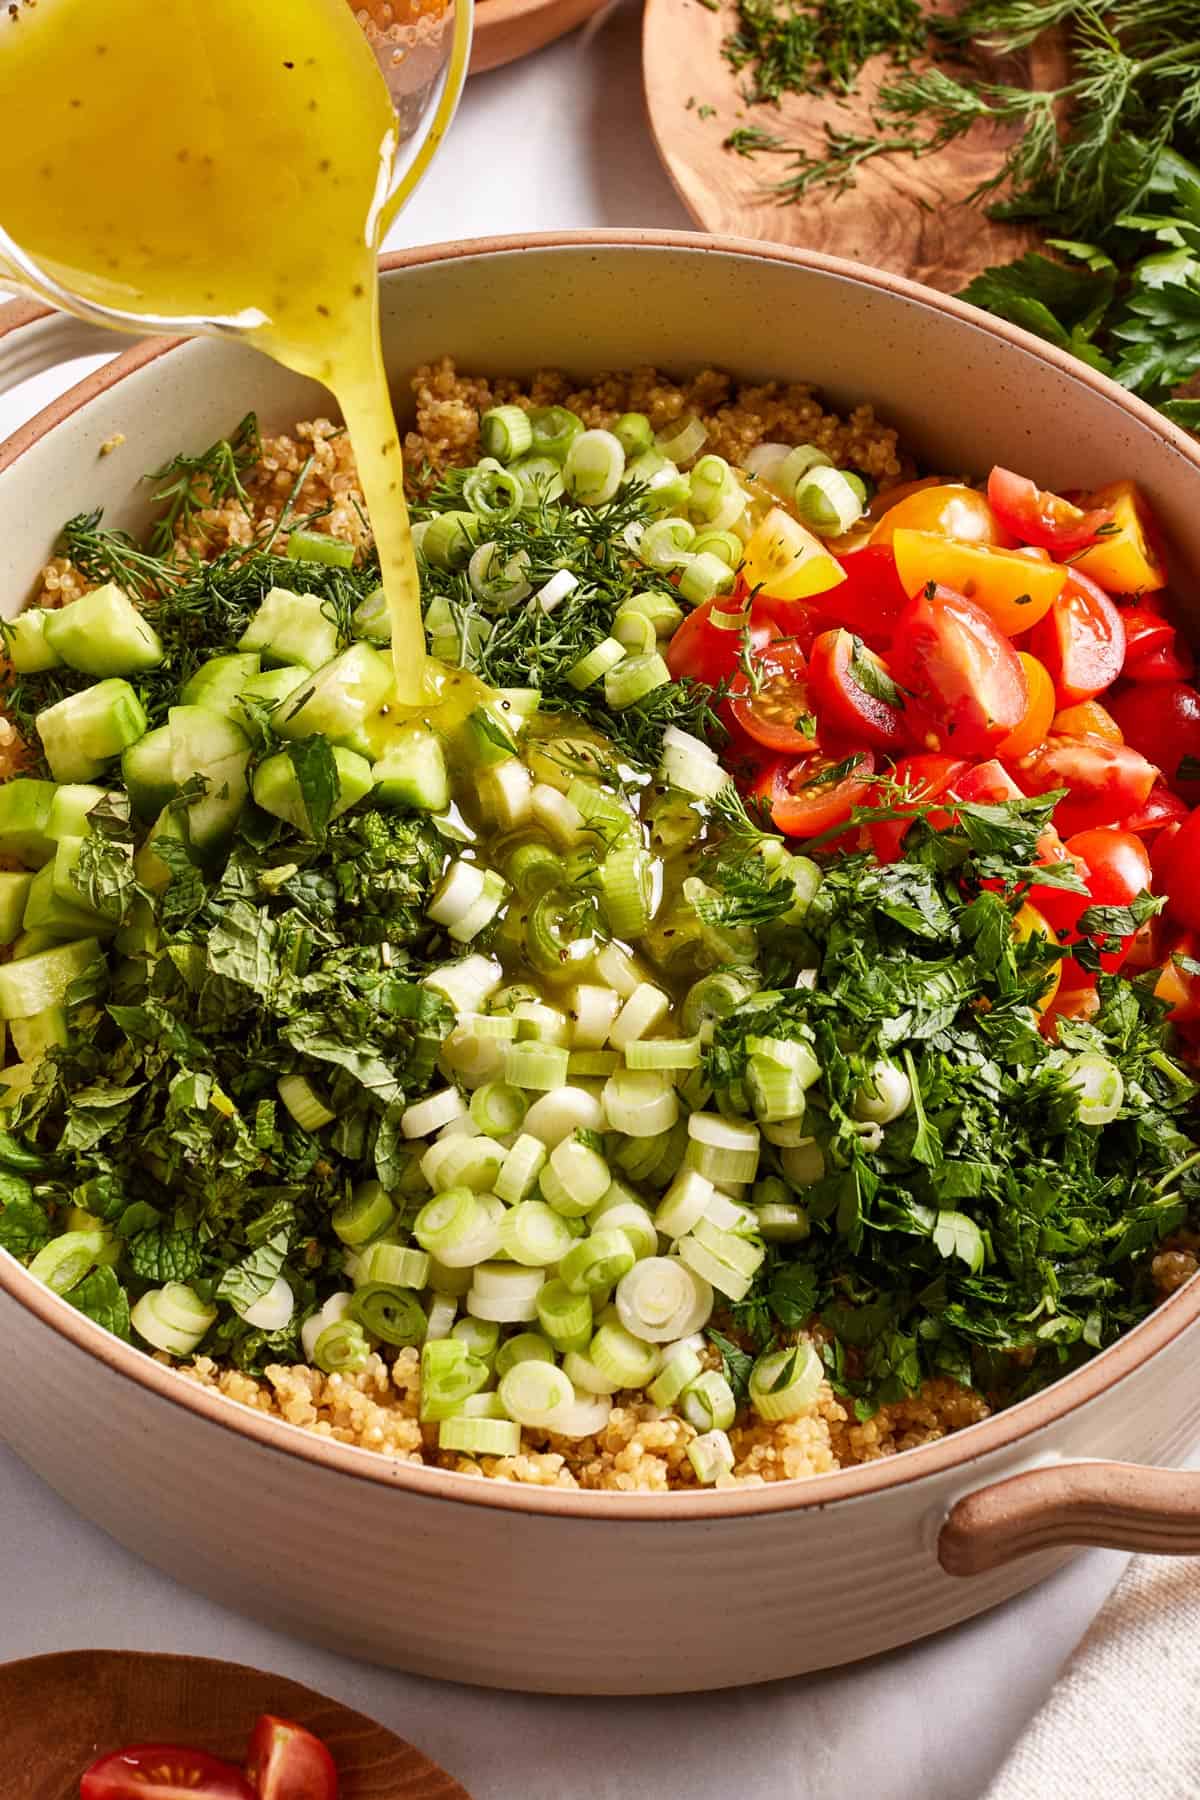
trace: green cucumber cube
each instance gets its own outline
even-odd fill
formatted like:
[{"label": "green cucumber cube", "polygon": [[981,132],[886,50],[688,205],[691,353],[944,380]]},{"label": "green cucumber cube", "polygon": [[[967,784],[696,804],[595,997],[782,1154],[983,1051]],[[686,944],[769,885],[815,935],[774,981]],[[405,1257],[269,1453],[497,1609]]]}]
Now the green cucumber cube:
[{"label": "green cucumber cube", "polygon": [[[255,772],[253,783],[253,796],[258,805],[305,835],[310,835],[310,824],[302,790],[290,757],[286,752],[279,752],[265,759]],[[372,767],[366,759],[342,747],[335,747],[332,752],[337,771],[339,790],[330,817],[336,818],[356,804],[372,790]]]},{"label": "green cucumber cube", "polygon": [[370,714],[377,710],[393,687],[393,673],[390,660],[365,643],[357,643],[318,670],[298,688],[273,721],[280,735],[290,739],[321,734],[336,744],[354,736]]},{"label": "green cucumber cube", "polygon": [[63,941],[60,935],[40,928],[29,930],[23,930],[14,942],[11,951],[11,960],[15,962],[37,954],[46,949],[55,947]]},{"label": "green cucumber cube", "polygon": [[57,782],[90,782],[101,773],[107,764],[144,735],[148,726],[145,712],[135,690],[124,680],[109,678],[69,696],[37,714],[35,722],[51,772]]},{"label": "green cucumber cube", "polygon": [[22,931],[24,912],[33,878],[29,873],[0,871],[0,945],[13,945]]},{"label": "green cucumber cube", "polygon": [[[120,895],[98,895],[94,906],[76,882],[84,837],[63,837],[58,844],[54,861],[49,867],[52,871],[52,890],[55,896],[66,905],[97,914],[113,928],[120,923],[124,908]],[[116,847],[132,862],[133,852],[131,844]]]},{"label": "green cucumber cube", "polygon": [[261,668],[261,657],[256,653],[234,654],[217,656],[200,665],[180,690],[180,699],[184,704],[195,705],[232,717],[237,717],[239,700],[246,683],[258,675]]},{"label": "green cucumber cube", "polygon": [[4,621],[2,626],[5,650],[14,670],[21,674],[37,673],[60,666],[63,661],[46,636],[46,621],[53,616],[51,611],[43,608],[29,608],[11,620]]},{"label": "green cucumber cube", "polygon": [[281,588],[271,588],[239,641],[239,651],[260,652],[264,660],[274,663],[298,664],[310,670],[317,669],[335,657],[338,650],[338,631],[332,608],[320,595],[295,593]]},{"label": "green cucumber cube", "polygon": [[68,1039],[66,1010],[61,1004],[54,1004],[26,1018],[13,1018],[9,1026],[9,1032],[15,1052],[22,1063],[33,1064],[41,1060],[50,1048],[65,1047]]},{"label": "green cucumber cube", "polygon": [[353,611],[351,623],[355,636],[377,643],[387,644],[391,642],[392,632],[391,612],[384,589],[381,585],[366,596]]},{"label": "green cucumber cube", "polygon": [[291,695],[300,685],[308,680],[309,671],[299,665],[290,665],[265,671],[249,680],[245,685],[241,697],[243,701],[258,701],[274,707]]},{"label": "green cucumber cube", "polygon": [[140,819],[152,821],[176,793],[177,787],[172,774],[172,742],[169,726],[161,726],[147,733],[125,751],[122,757],[122,774],[134,813]]},{"label": "green cucumber cube", "polygon": [[81,672],[103,677],[131,674],[156,667],[163,660],[164,650],[157,633],[118,586],[111,581],[62,608],[49,612],[44,630],[48,643],[68,666]]},{"label": "green cucumber cube", "polygon": [[126,819],[129,813],[128,795],[91,784],[64,784],[57,788],[50,810],[47,825],[47,833],[57,841],[65,837],[91,835],[87,816],[95,807],[106,801]]},{"label": "green cucumber cube", "polygon": [[89,909],[77,893],[66,898],[55,888],[55,863],[50,863],[40,870],[32,880],[23,916],[23,926],[26,932],[33,931],[51,932],[58,938],[83,938],[101,935],[114,929],[113,922],[103,919]]},{"label": "green cucumber cube", "polygon": [[187,809],[187,824],[190,842],[199,852],[211,849],[231,833],[249,795],[246,774],[251,755],[248,736],[233,720],[198,706],[171,707],[168,718],[172,750],[172,774],[179,789],[199,774],[207,783],[204,794],[191,802]]},{"label": "green cucumber cube", "polygon": [[18,859],[28,867],[39,867],[54,856],[55,842],[48,833],[47,826],[56,790],[55,782],[19,777],[0,785],[0,854]]},{"label": "green cucumber cube", "polygon": [[401,807],[438,813],[446,810],[450,800],[450,785],[442,745],[436,734],[423,725],[412,723],[401,728],[374,769],[376,798],[381,806]]},{"label": "green cucumber cube", "polygon": [[27,1019],[65,1001],[70,986],[104,956],[98,941],[94,937],[72,943],[60,945],[20,961],[0,966],[0,1019]]},{"label": "green cucumber cube", "polygon": [[134,872],[141,886],[154,893],[163,892],[170,884],[172,876],[169,866],[155,851],[156,841],[165,835],[186,845],[188,840],[183,809],[168,806],[163,810],[155,821],[145,841],[134,856]]}]

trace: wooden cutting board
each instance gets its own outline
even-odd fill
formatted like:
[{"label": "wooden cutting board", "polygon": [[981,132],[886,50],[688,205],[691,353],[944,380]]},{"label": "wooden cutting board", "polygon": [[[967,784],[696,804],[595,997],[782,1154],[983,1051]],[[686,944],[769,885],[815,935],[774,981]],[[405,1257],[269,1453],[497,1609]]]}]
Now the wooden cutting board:
[{"label": "wooden cutting board", "polygon": [[340,1800],[471,1800],[466,1790],[415,1747],[364,1716],[295,1682],[242,1666],[196,1658],[120,1651],[77,1651],[0,1665],[0,1753],[3,1800],[78,1800],[81,1773],[98,1755],[131,1743],[172,1742],[191,1745],[239,1764],[255,1717],[263,1711],[294,1719],[323,1739],[338,1767]]},{"label": "wooden cutting board", "polygon": [[607,4],[609,0],[476,0],[470,74],[474,75],[508,64],[541,48],[582,24]]},{"label": "wooden cutting board", "polygon": [[[874,134],[871,112],[878,89],[892,71],[881,58],[863,70],[857,93],[841,101],[819,95],[789,95],[778,105],[748,105],[741,92],[747,73],[736,73],[722,55],[722,44],[737,23],[735,0],[718,0],[715,12],[699,0],[647,0],[643,40],[644,81],[651,125],[661,157],[685,205],[699,223],[713,233],[750,236],[866,262],[954,293],[984,266],[1017,257],[1038,240],[1027,228],[993,223],[979,206],[965,204],[968,195],[999,166],[1006,138],[991,126],[976,127],[967,137],[932,156],[876,158],[861,167],[855,185],[840,194],[818,189],[794,204],[781,204],[768,187],[786,174],[787,157],[773,154],[745,158],[722,146],[735,127],[756,125],[816,154],[822,150],[826,120],[840,130]],[[1056,85],[1061,77],[1058,51],[1037,51],[1032,67],[1006,67],[1004,75],[1042,87]]]}]

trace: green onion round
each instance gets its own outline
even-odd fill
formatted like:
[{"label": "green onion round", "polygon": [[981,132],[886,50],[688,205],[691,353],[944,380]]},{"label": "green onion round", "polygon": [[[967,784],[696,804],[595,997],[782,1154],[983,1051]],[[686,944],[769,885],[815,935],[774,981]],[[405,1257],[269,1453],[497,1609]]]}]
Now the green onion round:
[{"label": "green onion round", "polygon": [[424,1341],[428,1322],[426,1314],[416,1294],[410,1291],[373,1281],[355,1289],[348,1316],[361,1325],[370,1336],[397,1347],[417,1345]]}]

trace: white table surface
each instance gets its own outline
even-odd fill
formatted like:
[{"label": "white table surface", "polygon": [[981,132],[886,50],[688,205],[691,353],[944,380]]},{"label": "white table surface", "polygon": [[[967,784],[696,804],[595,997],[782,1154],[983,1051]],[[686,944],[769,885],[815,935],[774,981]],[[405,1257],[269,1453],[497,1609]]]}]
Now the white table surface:
[{"label": "white table surface", "polygon": [[[1122,1557],[1089,1553],[1047,1584],[1001,1610],[928,1642],[847,1670],[713,1696],[637,1701],[552,1699],[469,1690],[375,1669],[282,1637],[180,1588],[81,1521],[7,1450],[0,1446],[0,1660],[80,1647],[157,1649],[240,1661],[305,1681],[377,1717],[422,1746],[483,1800],[640,1800],[835,1800],[867,1793],[877,1800],[974,1800],[1048,1690],[1056,1671],[1117,1579]],[[513,231],[623,225],[681,227],[690,224],[654,154],[641,103],[638,4],[620,0],[591,26],[521,64],[472,81],[446,150],[390,238],[390,247]],[[0,402],[0,439],[68,382],[61,372],[27,382]]]}]

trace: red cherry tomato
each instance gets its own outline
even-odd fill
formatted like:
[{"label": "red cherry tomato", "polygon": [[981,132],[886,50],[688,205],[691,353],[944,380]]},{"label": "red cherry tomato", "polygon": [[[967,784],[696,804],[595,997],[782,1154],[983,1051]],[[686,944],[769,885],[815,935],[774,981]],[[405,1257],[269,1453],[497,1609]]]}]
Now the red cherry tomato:
[{"label": "red cherry tomato", "polygon": [[956,797],[968,803],[989,804],[1018,800],[1024,797],[1017,783],[997,759],[991,759],[971,766],[953,780],[953,790]]},{"label": "red cherry tomato", "polygon": [[1182,822],[1171,822],[1153,837],[1150,847],[1154,891],[1158,893],[1169,893],[1170,873],[1175,851],[1182,829]]},{"label": "red cherry tomato", "polygon": [[[872,544],[838,558],[847,578],[842,583],[811,598],[809,604],[817,620],[819,630],[841,626],[857,634],[873,649],[886,650],[891,643],[897,619],[909,601],[900,582],[892,550],[889,544]],[[771,602],[764,597],[763,604],[773,608],[782,629],[787,629],[785,620],[778,609],[794,603]]]},{"label": "red cherry tomato", "polygon": [[1175,629],[1163,613],[1145,605],[1120,607],[1126,638],[1126,652],[1123,673],[1131,676],[1134,665],[1143,658],[1174,643]]},{"label": "red cherry tomato", "polygon": [[246,1769],[259,1800],[337,1800],[338,1788],[337,1771],[329,1751],[319,1739],[295,1722],[270,1715],[261,1715],[254,1726],[247,1752]]},{"label": "red cherry tomato", "polygon": [[[719,602],[706,601],[685,617],[667,646],[666,661],[674,679],[690,678],[712,686],[733,676],[745,641],[741,622],[744,614],[744,597],[732,596]],[[751,617],[749,628],[751,653],[757,653],[778,634],[775,624],[756,610]],[[713,614],[732,623],[729,629],[713,622]]]},{"label": "red cherry tomato", "polygon": [[[848,629],[838,628],[822,633],[814,642],[808,671],[814,700],[822,726],[834,733],[892,750],[911,738],[903,699],[882,659]],[[887,697],[894,692],[898,705]]]},{"label": "red cherry tomato", "polygon": [[874,753],[865,750],[854,767],[836,779],[828,779],[837,764],[834,759],[820,754],[797,761],[784,757],[768,765],[755,782],[752,790],[756,798],[769,804],[774,825],[786,836],[812,838],[849,821],[854,806],[865,803],[875,770]]},{"label": "red cherry tomato", "polygon": [[[1088,890],[1083,902],[1072,924],[1071,937],[1059,941],[1074,941],[1079,935],[1074,928],[1082,911],[1089,906],[1125,906],[1152,885],[1151,859],[1140,839],[1127,831],[1100,828],[1081,832],[1067,840],[1066,850],[1084,865]],[[1128,934],[1100,952],[1101,966],[1107,973],[1115,972],[1125,960],[1134,934]],[[1070,958],[1064,966],[1062,979],[1067,986],[1080,985],[1090,977]],[[1070,979],[1078,969],[1078,980]]]},{"label": "red cherry tomato", "polygon": [[1121,672],[1126,646],[1123,620],[1117,607],[1099,585],[1073,569],[1060,596],[1030,634],[1029,649],[1045,664],[1054,679],[1060,708],[1090,699],[1104,691]]},{"label": "red cherry tomato", "polygon": [[[971,766],[964,760],[932,753],[922,753],[900,759],[891,772],[891,781],[905,789],[911,797],[913,817],[917,807],[942,796]],[[910,809],[902,806],[899,810],[902,816],[870,823],[868,829],[878,861],[889,863],[899,860],[912,819],[902,815]],[[932,829],[944,829],[952,817],[951,813],[938,810],[928,814]],[[884,795],[879,791],[871,797],[871,805],[882,804]]]},{"label": "red cherry tomato", "polygon": [[1113,698],[1110,709],[1128,743],[1161,768],[1168,784],[1194,803],[1200,801],[1200,767],[1196,776],[1180,778],[1179,769],[1185,756],[1200,760],[1200,692],[1183,681],[1149,685],[1135,684]]},{"label": "red cherry tomato", "polygon": [[1190,647],[1178,631],[1174,631],[1170,643],[1161,644],[1148,652],[1131,665],[1127,659],[1124,672],[1129,678],[1139,683],[1149,685],[1166,682],[1189,681],[1194,677],[1196,669],[1195,658]]},{"label": "red cherry tomato", "polygon": [[1051,738],[1019,771],[1030,794],[1047,793],[1062,787],[1068,791],[1055,810],[1054,823],[1067,840],[1075,833],[1101,826],[1119,826],[1144,805],[1159,775],[1156,767],[1134,749],[1095,738]]},{"label": "red cherry tomato", "polygon": [[1152,836],[1163,831],[1168,825],[1180,823],[1187,815],[1189,809],[1186,801],[1173,791],[1160,779],[1155,785],[1143,807],[1131,814],[1125,821],[1125,829],[1143,836]]},{"label": "red cherry tomato", "polygon": [[1168,916],[1177,923],[1195,931],[1200,931],[1200,808],[1181,825],[1170,847],[1165,872]]},{"label": "red cherry tomato", "polygon": [[1028,478],[998,466],[992,468],[987,481],[987,498],[998,521],[1022,543],[1047,549],[1056,559],[1062,559],[1082,550],[1094,542],[1098,531],[1113,520],[1112,509],[1106,508],[1084,511],[1050,491],[1040,489]]},{"label": "red cherry tomato", "polygon": [[924,591],[911,600],[898,620],[892,657],[898,681],[919,697],[920,709],[929,719],[938,748],[966,756],[985,755],[1011,733],[1024,717],[1028,703],[1027,676],[1016,651],[978,604],[948,589],[936,588],[932,596]]},{"label": "red cherry tomato", "polygon": [[777,752],[798,755],[809,753],[816,747],[813,728],[799,729],[796,722],[812,719],[805,657],[793,639],[775,639],[751,660],[755,680],[740,668],[729,689],[729,710],[737,726],[752,742]]},{"label": "red cherry tomato", "polygon": [[168,1745],[136,1745],[99,1758],[81,1777],[80,1800],[255,1800],[255,1792],[239,1769],[197,1749]]}]

